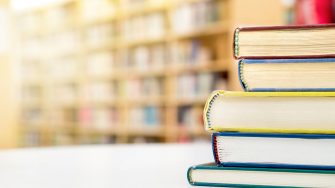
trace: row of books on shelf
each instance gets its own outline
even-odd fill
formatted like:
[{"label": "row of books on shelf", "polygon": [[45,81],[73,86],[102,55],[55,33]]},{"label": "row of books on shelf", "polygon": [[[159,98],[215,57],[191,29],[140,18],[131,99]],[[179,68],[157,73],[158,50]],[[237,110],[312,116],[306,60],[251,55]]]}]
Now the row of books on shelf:
[{"label": "row of books on shelf", "polygon": [[164,92],[166,88],[165,87],[164,79],[159,77],[157,78],[146,78],[141,80],[136,78],[125,81],[124,90],[124,94],[128,102],[129,101],[134,101],[144,99],[156,98],[159,99],[159,97],[163,96],[165,92]]},{"label": "row of books on shelf", "polygon": [[[22,136],[21,145],[24,146],[38,146],[61,145],[76,145],[76,144],[80,145],[85,144],[85,145],[90,144],[109,144],[118,143],[118,137],[113,135],[96,134],[92,134],[86,135],[85,133],[77,135],[61,133],[44,132],[28,131]],[[145,136],[145,137],[137,135],[128,135],[127,140],[128,143],[148,143],[161,142],[162,139],[157,137],[151,137]]]},{"label": "row of books on shelf", "polygon": [[[152,102],[157,101],[162,101],[162,105],[166,103],[162,100],[164,99],[167,87],[165,78],[161,77],[151,77],[140,79],[135,77],[122,81],[89,81],[82,85],[73,82],[57,83],[48,86],[38,85],[27,85],[22,88],[22,102],[30,102],[36,100],[50,100],[51,104],[59,106],[66,105],[64,106],[78,105],[80,100],[85,103],[93,102],[98,102],[110,104],[118,99],[129,103],[138,101],[142,101],[151,98]],[[173,93],[175,99],[180,100],[188,99],[193,100],[201,100],[213,90],[220,88],[227,88],[226,73],[208,73],[189,73],[177,77],[175,94]]]},{"label": "row of books on shelf", "polygon": [[192,31],[196,31],[197,29],[202,28],[208,25],[219,22],[220,18],[220,10],[221,6],[220,5],[220,1],[207,0],[205,1],[199,1],[192,3],[185,3],[178,7],[173,10],[171,14],[171,18],[172,28],[175,33],[184,33]]},{"label": "row of books on shelf", "polygon": [[75,25],[76,20],[73,13],[75,12],[75,8],[74,4],[69,3],[71,4],[66,4],[63,6],[59,6],[51,8],[48,9],[48,11],[42,12],[39,10],[34,11],[26,13],[24,13],[20,16],[18,18],[18,24],[17,22],[18,27],[24,29],[22,30],[29,33],[38,32],[46,28],[49,30],[56,29],[60,27],[65,26]]},{"label": "row of books on shelf", "polygon": [[[62,6],[51,8],[44,12],[34,12],[23,15],[19,17],[18,27],[28,33],[37,32],[45,28],[51,32],[56,29],[66,27],[72,27],[79,23],[79,20],[83,20],[88,23],[105,19],[106,21],[114,15],[115,15],[115,8],[112,1],[101,0],[97,1],[91,1],[87,0],[83,2],[82,10],[77,7],[75,3],[68,3]],[[220,6],[219,1],[213,0],[203,0],[203,1],[188,3],[183,3],[170,12],[170,19],[173,24],[171,25],[174,32],[178,33],[190,31],[207,25],[217,21],[220,19],[219,10]],[[144,38],[153,38],[162,37],[167,29],[165,12],[159,11],[129,17],[121,22],[121,30],[124,34],[126,41],[133,40],[138,40]],[[139,2],[132,2],[127,8],[128,10]],[[81,13],[79,17],[77,12]],[[91,7],[99,7],[95,9]],[[93,10],[100,10],[98,11],[91,11]]]},{"label": "row of books on shelf", "polygon": [[149,106],[145,107],[139,107],[131,108],[129,111],[129,117],[128,122],[129,120],[129,125],[132,127],[141,129],[142,128],[152,128],[160,126],[164,124],[164,114],[161,108],[160,108],[153,106]]},{"label": "row of books on shelf", "polygon": [[[73,54],[78,53],[81,45],[80,40],[80,35],[78,31],[71,29],[70,30],[55,34],[51,34],[47,36],[39,36],[31,38],[25,39],[22,42],[22,54],[24,58],[33,59],[33,60],[38,59],[45,59],[48,57],[52,57]],[[45,52],[42,57],[40,51]]]},{"label": "row of books on shelf", "polygon": [[92,53],[88,56],[88,63],[94,65],[98,69],[102,70],[106,69],[108,70],[111,66],[117,70],[135,70],[142,71],[153,70],[151,71],[159,70],[163,70],[164,68],[171,67],[193,65],[208,64],[216,58],[216,54],[214,49],[212,46],[208,46],[204,41],[195,39],[193,40],[176,42],[170,45],[162,44],[144,45],[128,49],[129,50],[113,51],[104,51]]},{"label": "row of books on shelf", "polygon": [[[46,60],[40,57],[40,51],[36,52],[38,56],[39,60],[29,61],[23,63],[22,70],[22,74],[26,78],[39,76],[39,72],[44,72],[49,75],[56,78],[74,78],[78,75],[96,76],[98,77],[109,76],[120,71],[136,71],[140,72],[153,71],[161,71],[169,67],[172,72],[175,69],[184,67],[189,68],[196,66],[210,65],[211,66],[220,66],[213,61],[217,59],[214,48],[206,44],[201,40],[193,40],[189,41],[182,41],[174,43],[170,45],[159,44],[136,47],[128,50],[112,51],[105,50],[88,53],[83,63],[76,56],[67,56]],[[222,64],[226,62],[218,62]],[[28,51],[32,50],[30,47]]]},{"label": "row of books on shelf", "polygon": [[203,116],[206,130],[212,133],[212,144],[214,163],[203,164],[190,167],[187,174],[190,184],[200,186],[249,187],[335,187],[335,180],[335,129],[334,125],[335,119],[333,115],[335,110],[335,79],[334,75],[335,67],[335,43],[331,42],[335,35],[335,24],[325,25],[254,27],[236,28],[234,39],[234,56],[238,59],[239,79],[246,92],[226,91],[221,90],[215,91],[209,96],[204,109]]},{"label": "row of books on shelf", "polygon": [[93,128],[97,130],[106,130],[115,128],[120,126],[120,115],[119,111],[114,108],[84,108],[80,110],[79,115],[79,125],[85,128]]},{"label": "row of books on shelf", "polygon": [[202,73],[198,74],[186,74],[179,77],[178,76],[177,86],[176,97],[177,99],[186,100],[195,100],[199,99],[201,100],[205,98],[210,92],[216,89],[223,88],[221,89],[227,88],[227,82],[224,74],[220,73]]},{"label": "row of books on shelf", "polygon": [[118,42],[117,40],[119,35],[117,32],[117,29],[114,23],[106,23],[104,24],[99,24],[90,26],[86,29],[84,38],[86,39],[85,44],[86,44],[88,48],[94,49],[104,47],[109,47],[109,45],[114,44]]},{"label": "row of books on shelf", "polygon": [[[166,108],[159,106],[144,106],[142,107],[132,107],[128,109],[129,113],[127,118],[128,122],[122,123],[121,116],[122,110],[118,108],[96,107],[84,107],[79,109],[71,108],[67,108],[54,110],[49,114],[47,110],[43,110],[39,108],[25,108],[23,111],[23,122],[29,126],[42,126],[45,121],[51,121],[51,126],[60,127],[69,127],[78,126],[86,129],[90,129],[106,131],[116,131],[126,123],[130,129],[152,129],[161,128],[165,123],[165,116]],[[202,106],[193,106],[187,105],[178,107],[178,126],[186,127],[190,130],[196,130],[202,126]]]},{"label": "row of books on shelf", "polygon": [[[25,31],[30,32],[35,32],[40,30],[42,26],[41,23],[45,23],[45,27],[52,29],[71,25],[75,25],[78,20],[81,19],[86,21],[89,23],[93,21],[106,19],[110,18],[116,14],[117,5],[115,1],[105,0],[97,0],[93,1],[89,0],[83,0],[81,3],[81,11],[78,11],[78,5],[73,2],[66,3],[62,6],[59,6],[48,8],[48,11],[43,12],[39,11],[29,13],[25,13],[19,17],[19,21],[18,25]],[[127,9],[131,9],[134,5],[138,4],[138,1],[132,2],[130,3],[125,1],[121,1],[122,7],[127,7]],[[75,12],[81,13],[81,16],[73,16]],[[91,11],[93,10],[100,10],[98,11]],[[127,4],[127,6],[124,5]]]},{"label": "row of books on shelf", "polygon": [[116,139],[115,136],[110,136],[94,134],[89,136],[77,136],[77,134],[75,138],[73,134],[67,134],[59,132],[44,132],[32,131],[28,131],[22,136],[21,145],[24,146],[38,146],[59,145],[64,145],[85,144],[107,144],[116,143]]},{"label": "row of books on shelf", "polygon": [[[87,20],[89,22],[97,20],[101,20],[106,18],[110,18],[116,14],[116,1],[104,0],[94,0],[96,1],[88,0],[83,0],[82,3],[82,18],[83,20]],[[98,11],[91,11],[93,10],[100,10]],[[127,1],[129,0],[125,0]]]},{"label": "row of books on shelf", "polygon": [[122,32],[124,41],[128,42],[129,41],[142,41],[145,39],[154,39],[161,38],[165,35],[167,30],[164,17],[164,13],[152,13],[145,15],[140,16],[132,17],[124,21],[122,25]]}]

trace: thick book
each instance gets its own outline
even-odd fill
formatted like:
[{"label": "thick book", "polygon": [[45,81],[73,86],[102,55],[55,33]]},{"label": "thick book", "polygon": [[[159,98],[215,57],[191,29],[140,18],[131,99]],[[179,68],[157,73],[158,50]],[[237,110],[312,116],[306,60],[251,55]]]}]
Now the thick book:
[{"label": "thick book", "polygon": [[281,26],[259,27],[243,27],[235,29],[234,40],[234,55],[236,59],[245,58],[253,59],[282,58],[300,58],[335,57],[335,24],[327,24],[323,25],[315,25],[293,26]]},{"label": "thick book", "polygon": [[238,64],[239,70],[239,78],[245,91],[335,91],[335,58],[323,58],[315,59],[310,59],[241,59]]},{"label": "thick book", "polygon": [[299,188],[314,187],[312,188],[321,187],[335,187],[335,171],[331,170],[323,170],[301,169],[257,168],[231,167],[218,167],[213,163],[193,166],[188,169],[187,176],[188,180],[191,185],[200,186],[232,187],[247,188],[265,187],[278,188]]},{"label": "thick book", "polygon": [[312,169],[331,170],[335,170],[335,134],[290,134],[256,133],[241,133],[223,132],[221,133],[215,133],[212,135],[213,153],[216,162],[219,166],[250,167],[284,168]]},{"label": "thick book", "polygon": [[206,130],[213,132],[235,131],[236,132],[255,132],[290,133],[308,133],[331,134],[335,134],[335,92],[233,92],[218,90],[220,91],[214,91],[207,101],[204,110],[203,116]]}]

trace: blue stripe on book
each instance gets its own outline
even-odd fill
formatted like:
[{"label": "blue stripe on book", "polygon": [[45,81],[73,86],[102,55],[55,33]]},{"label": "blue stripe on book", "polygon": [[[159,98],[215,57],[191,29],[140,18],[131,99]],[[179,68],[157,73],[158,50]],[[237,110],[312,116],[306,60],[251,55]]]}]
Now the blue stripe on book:
[{"label": "blue stripe on book", "polygon": [[204,186],[209,187],[207,186],[214,187],[223,187],[240,188],[304,188],[306,187],[289,186],[284,186],[266,185],[260,185],[242,184],[236,184],[224,183],[220,183],[202,182],[193,182],[195,183],[191,183],[191,185],[200,186]]},{"label": "blue stripe on book", "polygon": [[243,62],[249,64],[251,64],[256,63],[254,64],[261,63],[335,63],[335,58],[309,58],[305,59],[243,59]]},{"label": "blue stripe on book", "polygon": [[230,167],[239,167],[264,168],[277,168],[296,169],[304,169],[323,170],[335,170],[335,166],[330,166],[314,165],[310,165],[292,164],[284,164],[266,163],[251,163],[233,162],[221,162],[219,166]]}]

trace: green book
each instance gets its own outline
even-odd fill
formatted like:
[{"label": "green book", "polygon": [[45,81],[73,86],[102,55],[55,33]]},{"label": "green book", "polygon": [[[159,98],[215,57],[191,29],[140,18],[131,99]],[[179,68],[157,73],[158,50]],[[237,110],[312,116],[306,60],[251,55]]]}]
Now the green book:
[{"label": "green book", "polygon": [[200,186],[234,187],[250,188],[259,187],[282,188],[291,188],[314,187],[312,188],[321,187],[335,187],[335,171],[331,170],[296,169],[270,168],[258,168],[224,167],[219,167],[212,163],[189,167],[187,174],[188,180],[191,185]]}]

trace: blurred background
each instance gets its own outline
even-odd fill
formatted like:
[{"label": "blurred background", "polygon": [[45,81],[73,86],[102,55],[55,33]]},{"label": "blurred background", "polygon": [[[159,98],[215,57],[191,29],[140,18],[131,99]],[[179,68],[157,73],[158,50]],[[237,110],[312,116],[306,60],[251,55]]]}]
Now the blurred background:
[{"label": "blurred background", "polygon": [[232,55],[232,38],[235,27],[244,26],[306,24],[330,23],[334,21],[335,1],[327,0],[138,0],[0,0],[0,144],[0,148],[51,146],[89,144],[173,142],[193,142],[209,140],[209,135],[203,130],[202,111],[206,98],[213,89],[241,90],[237,77],[236,63]]}]

